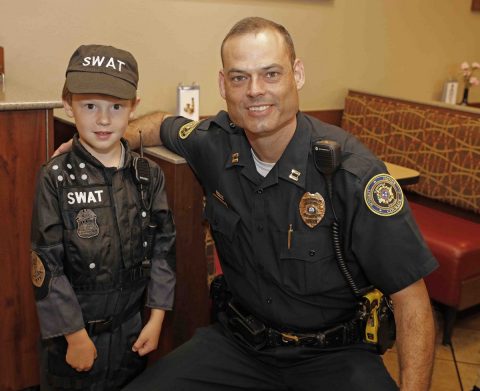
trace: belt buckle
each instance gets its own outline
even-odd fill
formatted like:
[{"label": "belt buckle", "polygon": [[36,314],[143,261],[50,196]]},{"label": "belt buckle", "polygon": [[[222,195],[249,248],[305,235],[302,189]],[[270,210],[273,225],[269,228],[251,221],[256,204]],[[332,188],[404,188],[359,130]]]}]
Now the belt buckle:
[{"label": "belt buckle", "polygon": [[300,338],[296,335],[289,333],[281,332],[283,333],[280,333],[282,341],[283,342],[287,344],[298,344],[300,340]]},{"label": "belt buckle", "polygon": [[107,319],[95,320],[87,322],[87,330],[88,334],[94,335],[98,335],[102,333],[111,331],[112,326],[113,322],[113,318],[111,317]]}]

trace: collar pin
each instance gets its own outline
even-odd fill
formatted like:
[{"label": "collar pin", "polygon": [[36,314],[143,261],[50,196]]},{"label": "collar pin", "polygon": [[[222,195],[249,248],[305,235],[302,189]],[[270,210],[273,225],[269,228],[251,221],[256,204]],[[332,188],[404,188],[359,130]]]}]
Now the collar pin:
[{"label": "collar pin", "polygon": [[298,181],[299,179],[299,177],[301,174],[302,173],[294,169],[292,169],[290,174],[289,177],[291,179],[295,181]]}]

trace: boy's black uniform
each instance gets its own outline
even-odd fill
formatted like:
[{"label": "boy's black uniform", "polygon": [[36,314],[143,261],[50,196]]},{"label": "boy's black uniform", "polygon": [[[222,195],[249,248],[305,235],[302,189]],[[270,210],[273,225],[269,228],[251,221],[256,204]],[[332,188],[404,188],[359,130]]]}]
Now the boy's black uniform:
[{"label": "boy's black uniform", "polygon": [[[122,140],[124,155],[122,168],[106,168],[83,147],[75,135],[72,151],[54,158],[44,165],[39,173],[32,225],[32,281],[34,285],[43,342],[43,355],[50,385],[55,388],[104,390],[117,389],[142,370],[145,361],[130,350],[142,328],[141,312],[145,290],[148,284],[146,304],[149,308],[172,309],[175,280],[174,255],[175,228],[167,203],[163,173],[157,165],[150,162],[151,183],[146,187],[145,199],[142,204],[139,188],[133,179],[132,158],[137,155],[130,151],[126,142]],[[77,331],[85,327],[97,348],[98,356],[91,371],[79,373],[65,362],[67,344],[64,335]],[[107,383],[98,372],[107,368],[112,383]]]}]

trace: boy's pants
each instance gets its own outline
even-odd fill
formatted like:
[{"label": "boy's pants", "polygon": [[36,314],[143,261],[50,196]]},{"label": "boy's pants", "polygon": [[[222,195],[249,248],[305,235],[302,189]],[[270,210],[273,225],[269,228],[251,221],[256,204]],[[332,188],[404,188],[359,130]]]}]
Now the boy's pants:
[{"label": "boy's pants", "polygon": [[41,341],[41,390],[84,390],[95,391],[118,390],[130,380],[143,371],[146,364],[146,357],[141,357],[131,349],[142,328],[142,322],[140,312],[126,321],[118,328],[112,332],[107,332],[91,337],[97,349],[97,357],[91,370],[87,372],[78,372],[69,366],[65,360],[67,345],[66,340],[63,336],[47,340]]}]

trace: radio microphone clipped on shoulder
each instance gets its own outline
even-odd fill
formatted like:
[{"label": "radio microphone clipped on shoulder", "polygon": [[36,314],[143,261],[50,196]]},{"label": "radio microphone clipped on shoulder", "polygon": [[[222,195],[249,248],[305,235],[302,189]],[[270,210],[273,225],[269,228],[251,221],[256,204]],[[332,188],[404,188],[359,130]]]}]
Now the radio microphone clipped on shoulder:
[{"label": "radio microphone clipped on shoulder", "polygon": [[341,161],[341,149],[340,145],[336,141],[328,140],[318,140],[320,141],[315,141],[312,148],[314,160],[314,163],[318,171],[327,176],[332,175],[340,165]]}]

